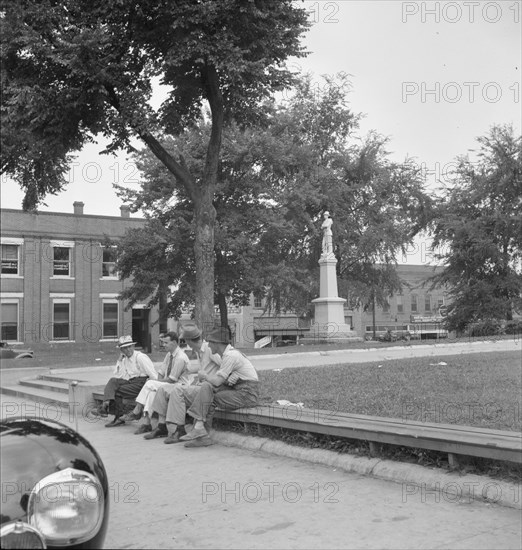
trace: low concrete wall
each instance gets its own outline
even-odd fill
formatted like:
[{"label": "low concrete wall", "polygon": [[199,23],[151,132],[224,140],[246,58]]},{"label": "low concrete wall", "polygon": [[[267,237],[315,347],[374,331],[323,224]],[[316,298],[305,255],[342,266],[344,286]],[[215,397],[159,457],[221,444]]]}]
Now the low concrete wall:
[{"label": "low concrete wall", "polygon": [[80,382],[76,383],[72,382],[69,387],[69,410],[70,414],[76,414],[84,418],[88,418],[89,414],[96,406],[93,396],[93,392],[103,392],[104,385],[94,385],[87,382]]}]

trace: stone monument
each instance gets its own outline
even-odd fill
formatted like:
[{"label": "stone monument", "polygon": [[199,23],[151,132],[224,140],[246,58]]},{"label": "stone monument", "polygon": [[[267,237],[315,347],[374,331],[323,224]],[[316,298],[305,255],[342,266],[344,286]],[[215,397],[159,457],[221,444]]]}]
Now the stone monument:
[{"label": "stone monument", "polygon": [[314,321],[309,334],[300,339],[300,343],[331,343],[345,341],[363,341],[345,322],[344,315],[344,304],[346,300],[338,296],[336,267],[337,261],[333,252],[332,219],[327,210],[323,215],[324,219],[321,227],[323,231],[322,248],[322,253],[318,262],[320,266],[320,293],[319,298],[312,300],[315,310]]}]

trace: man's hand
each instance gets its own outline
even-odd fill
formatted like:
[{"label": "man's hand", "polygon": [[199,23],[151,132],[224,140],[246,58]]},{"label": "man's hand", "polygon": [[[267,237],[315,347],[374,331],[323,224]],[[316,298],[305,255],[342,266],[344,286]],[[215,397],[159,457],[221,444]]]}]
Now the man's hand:
[{"label": "man's hand", "polygon": [[238,373],[236,372],[232,372],[226,381],[227,385],[232,386],[236,384],[239,380],[240,379]]},{"label": "man's hand", "polygon": [[199,370],[197,374],[198,376],[198,380],[202,382],[207,380],[207,374],[203,369]]}]

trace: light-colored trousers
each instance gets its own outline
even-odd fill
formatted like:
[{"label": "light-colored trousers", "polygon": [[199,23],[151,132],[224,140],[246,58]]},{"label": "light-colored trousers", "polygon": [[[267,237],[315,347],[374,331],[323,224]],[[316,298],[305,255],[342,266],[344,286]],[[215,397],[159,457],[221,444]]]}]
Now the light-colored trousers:
[{"label": "light-colored trousers", "polygon": [[157,391],[163,386],[173,386],[175,385],[168,382],[156,380],[148,380],[145,384],[136,398],[136,402],[144,406],[144,412],[149,413]]},{"label": "light-colored trousers", "polygon": [[187,408],[191,403],[201,387],[198,385],[176,384],[166,385],[162,386],[157,392],[149,413],[157,412],[161,423],[165,418],[167,422],[183,426],[185,423],[185,417]]}]

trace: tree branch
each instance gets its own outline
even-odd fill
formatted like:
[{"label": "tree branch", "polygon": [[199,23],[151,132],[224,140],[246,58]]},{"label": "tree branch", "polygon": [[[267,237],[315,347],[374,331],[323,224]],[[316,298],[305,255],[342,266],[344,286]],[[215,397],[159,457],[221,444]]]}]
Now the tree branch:
[{"label": "tree branch", "polygon": [[[182,156],[181,157],[181,164],[176,161],[173,157],[150,132],[140,130],[131,124],[130,125],[132,129],[149,148],[152,152],[179,181],[183,184],[193,201],[197,201],[197,188],[194,179],[190,173]],[[104,86],[108,94],[109,102],[116,110],[120,116],[125,117],[122,112],[120,100],[113,86],[106,84]]]},{"label": "tree branch", "polygon": [[219,83],[219,77],[214,66],[206,64],[206,71],[201,75],[204,82],[204,87],[210,106],[212,118],[212,124],[211,133],[207,150],[207,154],[205,170],[205,180],[215,185],[215,180],[218,168],[219,157],[224,119],[224,110],[223,99]]}]

